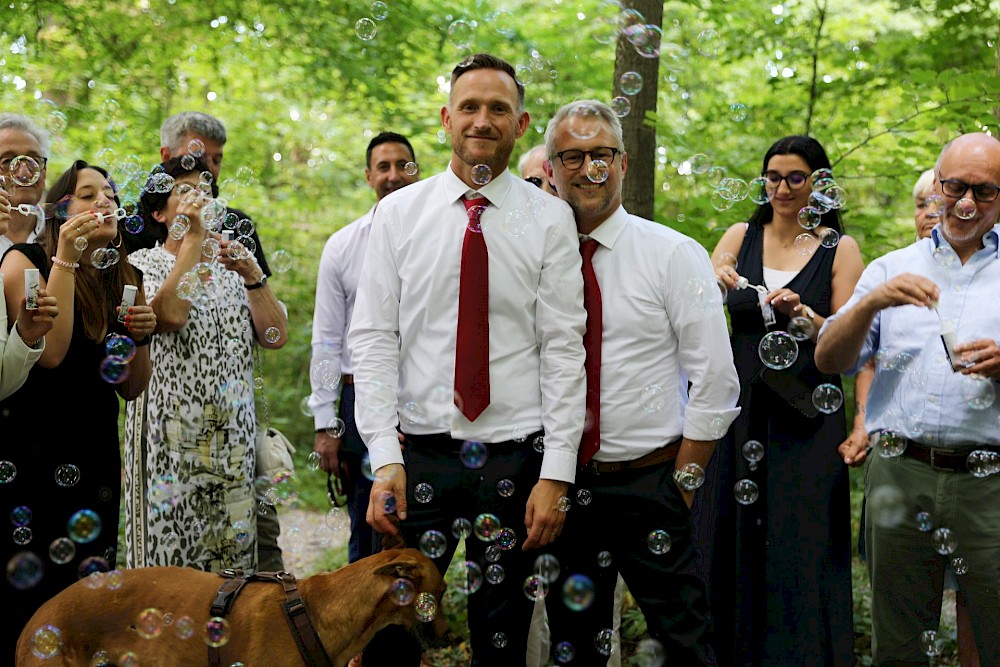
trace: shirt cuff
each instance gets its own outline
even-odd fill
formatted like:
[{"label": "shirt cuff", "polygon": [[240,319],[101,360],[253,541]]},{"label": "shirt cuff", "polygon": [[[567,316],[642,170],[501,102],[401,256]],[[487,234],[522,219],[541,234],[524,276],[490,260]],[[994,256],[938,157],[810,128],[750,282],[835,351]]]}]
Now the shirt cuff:
[{"label": "shirt cuff", "polygon": [[574,483],[577,465],[577,454],[560,450],[550,449],[547,446],[544,451],[542,464],[539,478],[566,482],[570,484]]},{"label": "shirt cuff", "polygon": [[702,411],[688,407],[684,411],[683,437],[690,440],[709,441],[718,440],[725,436],[733,422],[741,412],[739,407],[721,410]]},{"label": "shirt cuff", "polygon": [[332,420],[338,416],[337,404],[324,404],[324,405],[313,408],[315,431],[327,428]]},{"label": "shirt cuff", "polygon": [[404,465],[401,447],[397,437],[383,437],[373,441],[368,447],[372,472],[377,473],[378,469],[391,464],[397,464]]}]

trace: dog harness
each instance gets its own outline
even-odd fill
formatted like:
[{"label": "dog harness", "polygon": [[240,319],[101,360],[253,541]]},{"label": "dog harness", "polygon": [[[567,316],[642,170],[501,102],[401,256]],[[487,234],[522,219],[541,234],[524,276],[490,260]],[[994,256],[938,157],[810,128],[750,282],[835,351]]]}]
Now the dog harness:
[{"label": "dog harness", "polygon": [[[211,617],[225,617],[229,612],[238,594],[249,581],[268,581],[282,584],[286,599],[282,605],[285,617],[305,663],[311,667],[334,667],[323,646],[310,620],[304,603],[299,593],[294,575],[287,572],[257,572],[247,573],[239,569],[226,569],[218,574],[226,579],[221,586],[211,606]],[[214,667],[222,667],[220,647],[208,646],[209,666]]]}]

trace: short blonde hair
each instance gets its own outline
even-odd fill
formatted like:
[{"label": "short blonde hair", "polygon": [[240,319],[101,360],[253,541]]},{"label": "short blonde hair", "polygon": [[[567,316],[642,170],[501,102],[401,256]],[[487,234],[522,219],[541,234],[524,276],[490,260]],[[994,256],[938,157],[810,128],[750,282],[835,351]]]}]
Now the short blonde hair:
[{"label": "short blonde hair", "polygon": [[915,199],[925,193],[932,191],[934,187],[935,173],[934,169],[928,169],[922,173],[914,185],[913,190],[913,198]]}]

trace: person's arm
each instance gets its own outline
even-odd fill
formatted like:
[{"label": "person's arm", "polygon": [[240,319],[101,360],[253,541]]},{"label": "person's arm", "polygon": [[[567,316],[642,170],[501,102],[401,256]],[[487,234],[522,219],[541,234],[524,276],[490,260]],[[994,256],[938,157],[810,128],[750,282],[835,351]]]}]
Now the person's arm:
[{"label": "person's arm", "polygon": [[[689,381],[688,401],[684,411],[683,438],[675,464],[677,470],[689,463],[696,463],[703,469],[707,468],[716,444],[739,414],[738,402],[740,390],[738,375],[734,364],[726,321],[722,308],[706,309],[687,300],[678,288],[690,276],[701,276],[710,280],[712,266],[703,248],[692,241],[679,245],[665,262],[664,282],[661,288],[667,316],[677,338],[677,351],[679,364]],[[680,488],[688,507],[693,503],[694,491]]]},{"label": "person's arm", "polygon": [[558,509],[559,498],[567,494],[569,484],[575,480],[577,456],[583,429],[583,420],[579,418],[586,404],[585,354],[583,336],[586,326],[586,312],[583,306],[582,262],[575,222],[567,205],[560,206],[560,224],[550,227],[546,240],[545,256],[539,280],[535,313],[536,338],[539,342],[542,421],[545,437],[545,447],[539,481],[531,491],[525,513],[526,539],[521,548],[528,549],[548,545],[561,532],[566,514]]},{"label": "person's arm", "polygon": [[[22,303],[18,320],[8,334],[8,317],[4,294],[2,273],[0,273],[0,300],[5,301],[0,306],[0,400],[9,396],[19,389],[26,380],[31,369],[40,357],[44,347],[44,334],[51,329],[54,319],[58,314],[55,297],[46,296],[44,290],[39,290],[38,311],[27,311]],[[31,325],[24,327],[25,335],[21,335],[22,318],[31,321]]]},{"label": "person's arm", "polygon": [[257,343],[267,349],[280,349],[287,341],[287,318],[284,310],[267,282],[262,283],[265,275],[252,255],[247,255],[235,260],[230,257],[227,250],[234,241],[222,241],[219,257],[220,264],[226,269],[238,273],[242,279],[247,292],[252,323]]},{"label": "person's arm", "polygon": [[129,363],[129,374],[126,380],[117,387],[118,394],[127,401],[133,400],[142,394],[149,382],[152,370],[152,366],[149,351],[149,337],[155,332],[157,324],[155,313],[151,307],[146,304],[144,289],[138,289],[134,305],[128,309],[125,324],[130,336],[134,341],[144,343],[137,347],[135,356]]},{"label": "person's arm", "polygon": [[738,268],[731,258],[737,257],[746,234],[747,224],[742,222],[731,226],[719,241],[711,254],[711,260],[714,267],[716,278],[724,284],[727,289],[736,289],[739,277]]},{"label": "person's arm", "polygon": [[341,376],[341,363],[346,325],[347,295],[341,276],[342,267],[338,266],[336,252],[337,240],[332,236],[324,246],[318,271],[313,324],[311,371],[313,365],[321,362],[328,367],[323,373],[309,372],[312,392],[309,398],[309,405],[313,413],[315,430],[314,447],[320,458],[320,467],[328,473],[339,474],[339,456],[342,439],[326,432],[327,425],[337,417],[337,404],[340,386],[330,387],[329,378]]},{"label": "person's arm", "polygon": [[[55,297],[60,309],[61,316],[54,319],[52,328],[46,335],[46,343],[38,362],[42,367],[54,368],[62,362],[70,346],[74,324],[75,282],[76,273],[82,251],[76,250],[73,243],[80,237],[88,238],[98,224],[96,217],[91,211],[72,217],[61,225],[55,258],[59,261],[54,262],[48,280],[40,276],[40,287],[50,296]],[[4,276],[6,301],[9,319],[15,319],[17,315],[11,311],[12,307],[22,303],[25,297],[23,273],[26,268],[36,268],[26,255],[18,251],[10,251],[5,256],[0,270]]]},{"label": "person's arm", "polygon": [[837,448],[846,465],[857,466],[863,464],[867,457],[869,439],[865,422],[868,396],[875,370],[875,364],[874,359],[869,359],[856,376],[855,385],[855,413],[853,427],[847,438]]},{"label": "person's arm", "polygon": [[203,261],[202,245],[207,235],[207,231],[200,222],[200,208],[194,204],[182,202],[178,206],[176,213],[186,215],[190,220],[190,227],[183,237],[177,250],[174,265],[150,301],[157,320],[157,333],[178,331],[186,325],[192,303],[178,296],[177,290],[180,279],[197,264]]},{"label": "person's arm", "polygon": [[824,373],[848,373],[856,366],[872,326],[881,310],[894,306],[913,305],[920,307],[929,307],[939,299],[939,288],[926,277],[905,273],[885,281],[885,268],[875,263],[864,272],[854,295],[845,307],[827,319],[817,341],[815,360],[817,368]]},{"label": "person's arm", "polygon": [[399,363],[399,308],[401,293],[401,282],[396,262],[397,252],[393,236],[397,225],[396,212],[392,207],[380,206],[374,215],[364,266],[360,279],[348,340],[355,364],[356,418],[358,429],[369,451],[372,470],[375,474],[367,518],[369,524],[378,532],[398,534],[399,530],[386,506],[386,501],[390,499],[395,503],[396,515],[401,521],[406,519],[406,480],[401,447],[396,430]]}]

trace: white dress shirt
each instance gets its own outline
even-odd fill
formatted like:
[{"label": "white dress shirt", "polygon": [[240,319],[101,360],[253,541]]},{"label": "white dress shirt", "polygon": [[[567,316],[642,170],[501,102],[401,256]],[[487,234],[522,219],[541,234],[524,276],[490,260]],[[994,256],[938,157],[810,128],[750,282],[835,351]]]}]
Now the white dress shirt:
[{"label": "white dress shirt", "polygon": [[545,446],[541,478],[573,482],[585,411],[584,351],[582,341],[587,316],[582,304],[583,282],[575,222],[569,205],[504,170],[477,191],[491,202],[480,220],[489,255],[489,313],[490,405],[474,422],[469,422],[453,404],[458,299],[462,248],[468,220],[462,198],[470,189],[450,170],[385,196],[375,213],[348,341],[355,360],[356,416],[360,433],[368,446],[373,470],[403,461],[395,425],[412,434],[450,433],[455,439],[503,442],[544,428]]},{"label": "white dress shirt", "polygon": [[[347,336],[353,312],[357,290],[367,248],[373,213],[374,205],[366,214],[334,233],[325,244],[319,265],[312,333],[313,360],[329,360],[330,374],[354,374],[354,364]],[[311,375],[312,392],[307,403],[313,412],[316,430],[325,428],[336,417],[339,388],[331,389],[323,386]]]},{"label": "white dress shirt", "polygon": [[724,312],[718,300],[706,303],[699,289],[707,284],[714,291],[716,282],[708,254],[698,242],[672,229],[628,213],[622,206],[588,236],[599,243],[592,261],[601,291],[602,319],[600,446],[594,460],[606,462],[634,460],[681,436],[696,440],[715,440],[722,436],[738,414],[739,380],[734,364]]},{"label": "white dress shirt", "polygon": [[36,363],[44,349],[44,337],[38,349],[29,348],[23,341],[18,333],[16,325],[8,331],[8,321],[5,303],[3,277],[0,273],[0,400],[9,396],[19,389],[25,382],[32,367]]}]

